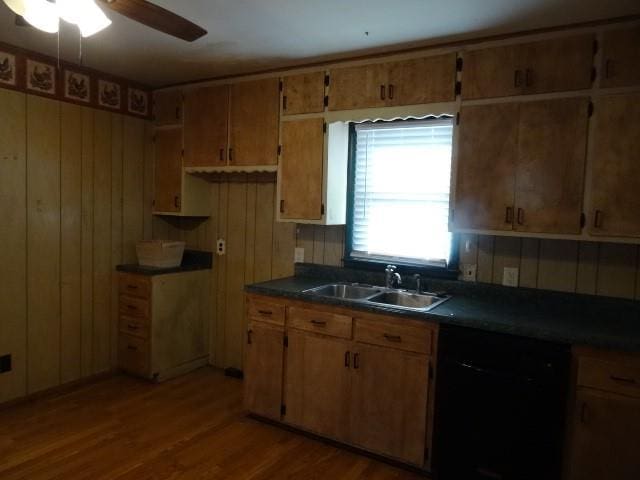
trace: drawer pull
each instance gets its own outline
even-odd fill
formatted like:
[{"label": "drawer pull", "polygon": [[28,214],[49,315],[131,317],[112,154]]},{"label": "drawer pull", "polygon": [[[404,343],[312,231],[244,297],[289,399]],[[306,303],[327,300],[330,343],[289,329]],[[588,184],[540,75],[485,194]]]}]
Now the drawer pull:
[{"label": "drawer pull", "polygon": [[129,324],[127,325],[128,329],[134,330],[138,330],[140,328],[137,325],[133,324]]},{"label": "drawer pull", "polygon": [[387,341],[399,343],[401,342],[401,336],[397,335],[392,335],[385,333],[383,336]]},{"label": "drawer pull", "polygon": [[353,361],[354,369],[358,369],[359,367],[359,353],[355,353],[353,357]]},{"label": "drawer pull", "polygon": [[635,385],[636,384],[636,380],[632,378],[623,377],[619,377],[614,375],[610,375],[610,379],[614,381],[622,383]]},{"label": "drawer pull", "polygon": [[273,313],[272,311],[266,310],[258,310],[258,313],[262,315],[272,315]]},{"label": "drawer pull", "polygon": [[247,344],[252,344],[252,331],[250,328],[247,332]]},{"label": "drawer pull", "polygon": [[128,304],[127,307],[128,309],[133,310],[137,310],[137,307],[133,305]]},{"label": "drawer pull", "polygon": [[322,320],[320,320],[312,319],[311,322],[313,325],[318,326],[326,326],[327,322]]},{"label": "drawer pull", "polygon": [[136,290],[138,289],[138,286],[136,285],[127,285],[126,287],[127,289]]},{"label": "drawer pull", "polygon": [[350,351],[346,351],[345,354],[344,364],[346,368],[349,368],[350,364]]},{"label": "drawer pull", "polygon": [[129,350],[136,351],[138,350],[137,347],[130,345],[128,345],[127,348]]}]

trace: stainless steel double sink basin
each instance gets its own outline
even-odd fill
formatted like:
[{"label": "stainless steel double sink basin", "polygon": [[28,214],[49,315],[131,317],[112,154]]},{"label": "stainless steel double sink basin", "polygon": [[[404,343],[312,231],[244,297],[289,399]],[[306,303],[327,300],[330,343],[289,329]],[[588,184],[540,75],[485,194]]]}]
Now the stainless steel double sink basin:
[{"label": "stainless steel double sink basin", "polygon": [[382,287],[355,284],[341,283],[332,283],[306,290],[303,292],[322,297],[341,299],[360,304],[370,304],[391,307],[413,311],[425,312],[429,311],[449,299],[451,296],[428,293],[412,293],[405,290],[393,289]]}]

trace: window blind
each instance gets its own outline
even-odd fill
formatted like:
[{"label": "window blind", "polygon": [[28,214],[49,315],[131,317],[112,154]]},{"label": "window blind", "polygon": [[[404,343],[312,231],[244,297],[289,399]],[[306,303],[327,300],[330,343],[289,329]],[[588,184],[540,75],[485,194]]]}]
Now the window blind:
[{"label": "window blind", "polygon": [[359,259],[373,259],[432,265],[445,266],[450,256],[451,236],[448,230],[453,124],[451,117],[425,120],[356,124],[356,144],[354,172],[352,244],[351,258]]}]

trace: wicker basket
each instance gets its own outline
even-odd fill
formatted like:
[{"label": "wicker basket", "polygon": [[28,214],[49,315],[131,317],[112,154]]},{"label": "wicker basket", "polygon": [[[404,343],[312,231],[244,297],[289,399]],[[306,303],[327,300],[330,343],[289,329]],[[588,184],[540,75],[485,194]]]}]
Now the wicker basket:
[{"label": "wicker basket", "polygon": [[164,268],[177,267],[181,264],[185,246],[185,242],[181,241],[149,240],[151,241],[139,241],[136,246],[136,251],[138,259],[138,263],[142,266]]}]

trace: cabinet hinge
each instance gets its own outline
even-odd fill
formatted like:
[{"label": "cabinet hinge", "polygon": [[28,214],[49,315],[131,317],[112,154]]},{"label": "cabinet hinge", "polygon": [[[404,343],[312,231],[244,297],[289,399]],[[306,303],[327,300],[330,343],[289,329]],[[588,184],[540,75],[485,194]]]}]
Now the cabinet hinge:
[{"label": "cabinet hinge", "polygon": [[460,72],[463,68],[463,59],[460,57],[459,56],[456,60],[456,70]]},{"label": "cabinet hinge", "polygon": [[327,74],[325,74],[324,80],[324,84],[325,86],[329,86],[330,84],[330,76]]},{"label": "cabinet hinge", "polygon": [[283,83],[281,79],[279,82],[279,90],[280,92],[283,91]]},{"label": "cabinet hinge", "polygon": [[323,204],[321,204],[321,208],[320,211],[321,215],[324,215],[325,213],[325,205]]},{"label": "cabinet hinge", "polygon": [[583,213],[581,213],[580,216],[580,228],[584,228],[586,224],[586,215]]},{"label": "cabinet hinge", "polygon": [[323,122],[323,133],[326,133],[327,129],[327,126],[326,122]]},{"label": "cabinet hinge", "polygon": [[461,95],[462,86],[460,81],[457,81],[455,85],[455,95]]},{"label": "cabinet hinge", "polygon": [[594,112],[594,106],[593,102],[589,102],[588,111],[588,116],[589,118],[593,116]]},{"label": "cabinet hinge", "polygon": [[594,83],[597,77],[597,71],[596,67],[592,67],[591,72],[591,82]]},{"label": "cabinet hinge", "polygon": [[280,411],[281,415],[286,415],[286,405],[282,404],[284,405],[281,405],[281,407]]},{"label": "cabinet hinge", "polygon": [[288,347],[288,337],[286,334],[283,339],[283,343],[284,347]]},{"label": "cabinet hinge", "polygon": [[281,155],[282,151],[282,145],[278,145],[277,150],[277,155]]},{"label": "cabinet hinge", "polygon": [[459,111],[456,115],[456,125],[459,125],[460,123],[460,115]]},{"label": "cabinet hinge", "polygon": [[327,96],[324,97],[324,101],[323,103],[325,107],[328,107],[329,103],[329,97]]}]

